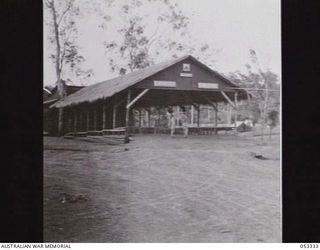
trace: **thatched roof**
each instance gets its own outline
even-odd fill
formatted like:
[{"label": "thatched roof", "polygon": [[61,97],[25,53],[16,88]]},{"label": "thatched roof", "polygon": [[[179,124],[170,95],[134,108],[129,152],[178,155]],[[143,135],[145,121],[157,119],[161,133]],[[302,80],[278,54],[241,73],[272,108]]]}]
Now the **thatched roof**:
[{"label": "thatched roof", "polygon": [[[49,90],[45,87],[43,88],[44,92],[43,97],[43,104],[47,105],[57,101],[58,99],[59,101],[59,96],[56,85],[51,91]],[[66,95],[68,96],[76,92],[85,87],[86,86],[70,85],[65,85]],[[48,94],[45,94],[46,93]]]},{"label": "thatched roof", "polygon": [[188,58],[192,59],[220,77],[227,81],[232,86],[236,86],[231,82],[225,78],[198,61],[189,55],[157,64],[151,66],[147,68],[135,71],[131,73],[124,75],[105,81],[88,86],[82,89],[67,97],[63,100],[57,102],[50,106],[51,107],[57,108],[76,105],[82,103],[86,102],[90,103],[113,96],[114,94],[118,93],[139,82],[169,67],[184,60]]}]

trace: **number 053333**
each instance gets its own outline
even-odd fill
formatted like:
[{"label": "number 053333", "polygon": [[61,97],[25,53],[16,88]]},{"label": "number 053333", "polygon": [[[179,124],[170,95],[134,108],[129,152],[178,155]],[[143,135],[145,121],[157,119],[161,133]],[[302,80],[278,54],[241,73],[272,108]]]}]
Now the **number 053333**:
[{"label": "number 053333", "polygon": [[300,248],[309,249],[314,249],[319,248],[319,247],[318,243],[307,243],[303,244],[300,244]]}]

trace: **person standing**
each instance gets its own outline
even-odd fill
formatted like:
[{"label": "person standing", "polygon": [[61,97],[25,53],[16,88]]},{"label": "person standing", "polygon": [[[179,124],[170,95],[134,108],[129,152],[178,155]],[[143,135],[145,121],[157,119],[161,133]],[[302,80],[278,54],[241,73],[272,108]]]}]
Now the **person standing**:
[{"label": "person standing", "polygon": [[172,109],[170,109],[168,110],[169,116],[169,124],[168,124],[170,128],[170,132],[172,139],[173,137],[175,132],[176,120],[175,116]]},{"label": "person standing", "polygon": [[183,136],[186,138],[188,135],[188,118],[186,114],[185,108],[183,107],[182,109],[181,107],[182,113],[180,117],[181,123],[182,123],[183,131]]}]

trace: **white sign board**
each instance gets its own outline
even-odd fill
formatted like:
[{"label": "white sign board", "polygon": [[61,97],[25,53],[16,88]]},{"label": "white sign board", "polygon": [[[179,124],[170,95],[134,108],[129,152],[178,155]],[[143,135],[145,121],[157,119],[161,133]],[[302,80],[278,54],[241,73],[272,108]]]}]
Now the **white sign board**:
[{"label": "white sign board", "polygon": [[183,71],[190,71],[191,69],[190,64],[188,64],[184,63],[183,66]]},{"label": "white sign board", "polygon": [[219,89],[219,84],[217,83],[209,83],[199,82],[198,84],[198,88],[207,89]]},{"label": "white sign board", "polygon": [[180,73],[180,76],[183,77],[191,77],[194,76],[190,73]]},{"label": "white sign board", "polygon": [[154,86],[157,87],[176,87],[176,82],[174,81],[154,81]]}]

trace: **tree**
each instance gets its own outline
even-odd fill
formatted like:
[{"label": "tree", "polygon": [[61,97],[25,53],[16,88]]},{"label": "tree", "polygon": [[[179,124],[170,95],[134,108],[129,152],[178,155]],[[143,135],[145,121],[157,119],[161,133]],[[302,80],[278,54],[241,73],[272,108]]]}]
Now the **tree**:
[{"label": "tree", "polygon": [[[190,20],[181,10],[177,0],[150,0],[146,1],[134,0],[126,0],[128,1],[115,2],[118,4],[110,4],[112,11],[109,12],[117,15],[105,17],[106,23],[113,19],[112,28],[118,25],[117,34],[119,36],[105,42],[106,53],[109,59],[109,66],[112,72],[123,74],[139,69],[145,68],[157,62],[157,58],[162,58],[174,58],[186,54],[192,54],[201,55],[203,59],[211,56],[210,51],[213,51],[208,44],[196,44],[192,43],[188,30]],[[108,32],[108,25],[101,25]]]},{"label": "tree", "polygon": [[279,121],[279,114],[277,110],[272,110],[268,112],[267,117],[267,124],[269,127],[269,139],[271,139],[272,129],[278,125]]},{"label": "tree", "polygon": [[256,122],[260,120],[262,127],[262,140],[263,138],[264,129],[268,119],[267,115],[270,110],[277,110],[279,105],[280,95],[280,86],[278,82],[278,75],[273,72],[269,69],[263,70],[260,65],[256,54],[254,50],[250,50],[250,63],[246,65],[247,73],[242,73],[238,71],[231,73],[229,73],[228,77],[237,84],[241,87],[246,88],[247,92],[249,92],[252,97],[248,103],[242,107],[245,110],[249,110],[254,117]]},{"label": "tree", "polygon": [[[49,29],[49,33],[48,37],[50,42],[55,48],[55,52],[51,54],[50,58],[52,59],[55,66],[56,78],[56,84],[60,100],[64,98],[66,94],[65,89],[65,74],[72,72],[79,78],[82,74],[89,78],[93,74],[92,70],[83,70],[80,66],[83,61],[84,63],[84,57],[79,52],[79,46],[76,42],[77,34],[76,17],[80,15],[80,10],[78,5],[77,7],[75,0],[67,0],[63,1],[51,0],[45,0],[45,6],[48,13],[47,14],[51,15],[50,21],[46,22]],[[59,122],[58,129],[60,135],[62,128],[62,115],[63,111],[61,107],[59,110]]]},{"label": "tree", "polygon": [[[165,39],[161,36],[165,29],[167,35],[172,37],[173,33],[181,35],[188,24],[188,18],[181,12],[177,3],[173,4],[165,0],[150,0],[146,1],[134,0],[127,0],[115,4],[111,3],[109,7],[113,8],[113,13],[116,13],[116,16],[108,16],[107,21],[116,19],[113,24],[118,23],[120,26],[117,31],[119,36],[117,40],[109,41],[105,42],[106,52],[109,58],[109,64],[111,71],[122,74],[147,67],[154,63],[152,55],[158,55],[160,45]],[[157,8],[157,12],[153,11]]]}]

